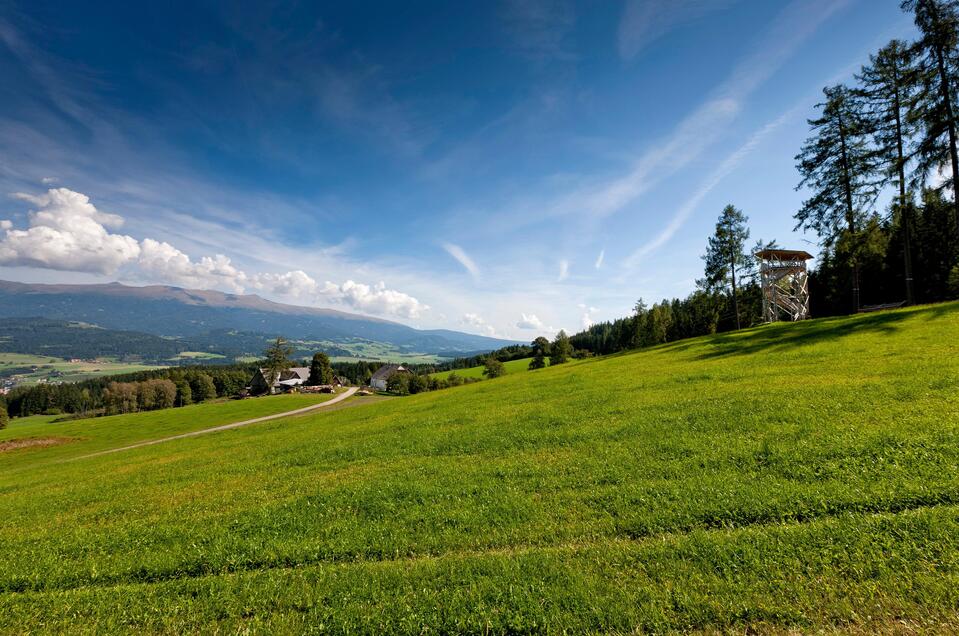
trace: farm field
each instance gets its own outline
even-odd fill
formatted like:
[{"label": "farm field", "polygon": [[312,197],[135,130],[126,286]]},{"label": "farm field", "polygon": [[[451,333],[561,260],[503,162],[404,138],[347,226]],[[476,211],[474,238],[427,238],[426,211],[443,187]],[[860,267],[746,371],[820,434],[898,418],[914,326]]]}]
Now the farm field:
[{"label": "farm field", "polygon": [[310,632],[403,633],[604,632],[954,632],[959,630],[959,303],[888,312],[777,325],[691,340],[364,406],[299,417],[99,457],[62,461],[90,451],[198,425],[198,418],[230,420],[221,410],[258,400],[155,412],[173,419],[152,422],[153,413],[129,416],[115,427],[107,421],[14,425],[0,433],[3,440],[42,434],[86,439],[56,446],[0,453],[0,632]]},{"label": "farm field", "polygon": [[[455,372],[458,376],[466,378],[483,378],[484,365],[450,371],[438,372],[430,375],[438,379],[445,379]],[[532,358],[522,358],[524,359],[512,360],[504,363],[504,368],[507,374],[528,371],[529,364]],[[571,365],[579,361],[570,361]],[[549,362],[547,358],[547,366],[549,366]]]},{"label": "farm field", "polygon": [[[14,353],[0,352],[0,376],[8,376],[13,372],[23,376],[19,384],[30,385],[40,381],[75,382],[96,377],[129,373],[144,370],[163,368],[163,366],[126,363],[108,359],[100,359],[90,362],[86,361],[76,362],[54,357]],[[31,371],[31,367],[37,367],[36,371]]]}]

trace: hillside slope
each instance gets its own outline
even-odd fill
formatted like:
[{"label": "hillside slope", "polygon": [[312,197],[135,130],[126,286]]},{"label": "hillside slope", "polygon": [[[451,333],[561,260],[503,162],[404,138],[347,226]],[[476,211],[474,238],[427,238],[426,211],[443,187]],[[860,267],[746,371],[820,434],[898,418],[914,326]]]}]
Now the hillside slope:
[{"label": "hillside slope", "polygon": [[[499,348],[514,342],[488,337],[446,330],[418,330],[396,322],[334,310],[281,304],[253,295],[240,295],[156,285],[140,287],[119,284],[75,285],[28,284],[0,281],[0,318],[18,318],[41,317],[54,320],[81,321],[111,329],[139,331],[160,336],[175,336],[189,339],[206,349],[204,339],[213,347],[224,347],[223,331],[251,332],[268,336],[282,335],[291,339],[343,342],[360,339],[391,344],[403,350],[450,356]],[[261,338],[254,351],[240,352],[260,354],[263,342]]]},{"label": "hillside slope", "polygon": [[[959,631],[959,304],[877,314],[771,326],[506,377],[463,387],[72,462],[60,461],[84,453],[70,445],[0,454],[0,631],[304,632],[607,632],[753,630]],[[109,429],[90,430],[98,447],[111,443]]]}]

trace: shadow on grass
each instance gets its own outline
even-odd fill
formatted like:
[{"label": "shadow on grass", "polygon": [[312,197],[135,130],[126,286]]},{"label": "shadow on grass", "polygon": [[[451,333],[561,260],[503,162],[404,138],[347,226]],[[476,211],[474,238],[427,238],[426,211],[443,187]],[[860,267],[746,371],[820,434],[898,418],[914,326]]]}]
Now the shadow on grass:
[{"label": "shadow on grass", "polygon": [[[697,359],[709,359],[737,355],[746,355],[773,350],[780,350],[840,340],[850,335],[869,333],[887,335],[898,331],[900,323],[906,320],[921,319],[932,320],[959,312],[959,302],[933,305],[850,316],[833,317],[792,323],[780,323],[755,327],[736,332],[730,332],[715,336],[708,344],[709,348],[698,355]],[[675,352],[684,351],[693,346],[703,347],[702,341],[685,341],[664,346],[663,350]]]}]

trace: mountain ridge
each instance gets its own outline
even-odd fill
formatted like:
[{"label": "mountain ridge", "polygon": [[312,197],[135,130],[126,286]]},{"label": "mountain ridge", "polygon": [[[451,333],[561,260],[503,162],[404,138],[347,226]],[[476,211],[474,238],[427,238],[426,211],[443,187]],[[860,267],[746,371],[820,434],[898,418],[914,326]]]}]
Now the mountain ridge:
[{"label": "mountain ridge", "polygon": [[442,329],[421,330],[393,321],[331,309],[307,307],[274,302],[253,294],[232,294],[216,291],[186,289],[167,285],[133,286],[120,283],[92,284],[55,284],[0,281],[0,318],[41,317],[54,320],[83,321],[113,329],[137,331],[156,335],[197,339],[217,331],[230,330],[259,333],[268,336],[283,336],[291,339],[340,343],[365,340],[393,345],[402,351],[432,354],[447,357],[496,349],[517,342]]}]

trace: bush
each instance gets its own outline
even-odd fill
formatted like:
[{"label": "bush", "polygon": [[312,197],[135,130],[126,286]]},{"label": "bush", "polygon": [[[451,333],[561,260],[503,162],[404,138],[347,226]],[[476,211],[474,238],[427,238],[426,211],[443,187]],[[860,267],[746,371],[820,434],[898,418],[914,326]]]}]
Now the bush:
[{"label": "bush", "polygon": [[0,429],[5,429],[9,421],[9,417],[6,408],[5,404],[0,403]]},{"label": "bush", "polygon": [[505,368],[502,362],[492,356],[486,359],[483,375],[491,379],[505,375]]},{"label": "bush", "polygon": [[395,373],[387,379],[387,391],[399,395],[405,395],[409,394],[410,375],[403,373]]},{"label": "bush", "polygon": [[427,376],[414,375],[409,377],[408,386],[408,390],[410,394],[415,394],[428,391],[430,390],[430,383]]}]

